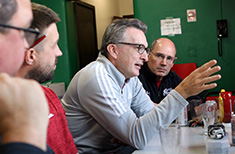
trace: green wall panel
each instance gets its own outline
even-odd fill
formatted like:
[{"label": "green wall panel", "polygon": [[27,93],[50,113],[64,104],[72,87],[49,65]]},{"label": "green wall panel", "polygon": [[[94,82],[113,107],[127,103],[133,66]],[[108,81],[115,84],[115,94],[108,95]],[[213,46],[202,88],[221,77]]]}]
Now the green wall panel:
[{"label": "green wall panel", "polygon": [[78,60],[78,56],[77,39],[77,33],[76,29],[75,12],[74,2],[67,1],[66,3],[67,13],[67,22],[68,42],[69,56],[69,60],[70,76],[73,77],[78,70],[79,69]]},{"label": "green wall panel", "polygon": [[[171,39],[176,45],[177,51],[177,55],[178,59],[176,63],[184,63],[195,62],[199,66],[212,59],[216,59],[218,63],[222,68],[220,72],[222,79],[218,81],[218,87],[212,90],[214,91],[217,90],[218,92],[221,88],[225,88],[227,90],[235,90],[235,85],[233,80],[235,77],[235,73],[232,72],[235,71],[235,49],[232,47],[235,42],[235,30],[234,32],[235,24],[235,19],[233,16],[235,13],[234,5],[235,7],[235,1],[231,0],[222,1],[218,0],[206,0],[208,1],[200,0],[133,0],[135,17],[145,22],[148,26],[148,30],[146,34],[149,46],[154,39],[161,37],[166,37]],[[161,36],[160,25],[160,20],[165,19],[167,17],[180,18],[181,22],[182,34],[173,36]],[[228,38],[223,38],[223,55],[221,58],[218,54],[217,33],[216,20],[221,19],[221,14],[223,18],[228,20],[228,24],[229,34]],[[196,9],[197,18],[197,22],[187,22],[187,9]]]}]

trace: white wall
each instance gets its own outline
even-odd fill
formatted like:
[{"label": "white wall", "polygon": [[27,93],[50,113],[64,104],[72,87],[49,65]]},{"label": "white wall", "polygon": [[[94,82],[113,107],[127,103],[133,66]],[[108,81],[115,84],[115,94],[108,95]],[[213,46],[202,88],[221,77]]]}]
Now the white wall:
[{"label": "white wall", "polygon": [[133,0],[80,0],[82,1],[92,5],[95,6],[96,20],[97,33],[98,49],[100,49],[100,47],[102,39],[103,34],[106,28],[112,21],[112,17],[115,16],[121,16],[126,15],[133,14]]},{"label": "white wall", "polygon": [[119,16],[128,15],[134,14],[133,11],[133,0],[119,0]]}]

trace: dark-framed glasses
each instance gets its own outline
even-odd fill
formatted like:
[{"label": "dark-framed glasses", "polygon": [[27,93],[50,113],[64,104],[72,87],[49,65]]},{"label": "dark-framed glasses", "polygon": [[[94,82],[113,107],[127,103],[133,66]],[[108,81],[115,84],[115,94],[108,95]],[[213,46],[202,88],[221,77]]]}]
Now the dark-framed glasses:
[{"label": "dark-framed glasses", "polygon": [[155,53],[151,52],[155,57],[157,60],[161,60],[161,61],[165,59],[166,57],[166,62],[169,64],[174,63],[176,61],[177,57],[167,56],[161,53]]},{"label": "dark-framed glasses", "polygon": [[150,48],[147,47],[147,48],[142,44],[133,43],[125,42],[118,42],[118,44],[122,44],[127,45],[136,46],[137,49],[139,54],[141,55],[146,51],[148,55],[149,55],[151,51]]},{"label": "dark-framed glasses", "polygon": [[31,46],[34,44],[34,43],[36,39],[40,33],[41,32],[37,29],[27,28],[18,27],[5,24],[0,23],[0,26],[6,28],[16,29],[17,30],[24,31],[24,36],[30,47]]}]

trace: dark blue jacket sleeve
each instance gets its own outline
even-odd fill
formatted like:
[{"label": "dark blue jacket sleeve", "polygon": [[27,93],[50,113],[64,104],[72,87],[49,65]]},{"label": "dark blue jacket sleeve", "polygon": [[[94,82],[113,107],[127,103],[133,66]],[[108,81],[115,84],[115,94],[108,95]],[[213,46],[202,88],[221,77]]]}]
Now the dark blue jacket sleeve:
[{"label": "dark blue jacket sleeve", "polygon": [[45,152],[38,148],[32,145],[24,143],[7,143],[9,144],[4,144],[0,145],[0,154],[54,154],[53,150],[48,146],[47,147],[47,152]]}]

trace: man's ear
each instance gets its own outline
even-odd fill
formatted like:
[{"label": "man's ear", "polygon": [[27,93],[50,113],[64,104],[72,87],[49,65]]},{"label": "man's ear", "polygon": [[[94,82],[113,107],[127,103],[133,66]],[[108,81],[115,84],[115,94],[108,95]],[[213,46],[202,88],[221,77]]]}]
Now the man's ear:
[{"label": "man's ear", "polygon": [[25,63],[27,63],[29,65],[33,65],[34,62],[36,58],[36,53],[35,49],[32,48],[28,49],[25,53]]},{"label": "man's ear", "polygon": [[107,47],[108,53],[109,51],[109,57],[110,55],[113,59],[117,59],[118,51],[117,50],[117,46],[114,44],[109,44]]}]

